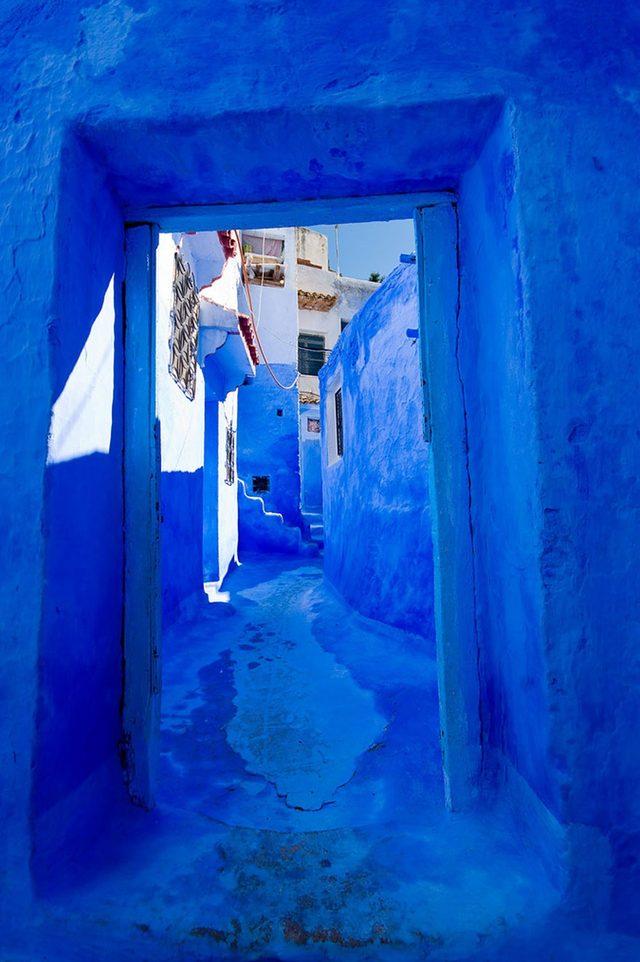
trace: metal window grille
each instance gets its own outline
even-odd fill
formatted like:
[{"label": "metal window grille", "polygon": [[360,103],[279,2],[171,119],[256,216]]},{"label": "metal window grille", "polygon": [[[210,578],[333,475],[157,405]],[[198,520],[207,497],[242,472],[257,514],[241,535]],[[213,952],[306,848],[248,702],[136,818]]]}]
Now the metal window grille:
[{"label": "metal window grille", "polygon": [[230,486],[234,484],[235,480],[235,467],[236,459],[235,448],[236,442],[235,433],[232,426],[227,425],[226,434],[225,479],[225,483]]},{"label": "metal window grille", "polygon": [[337,454],[340,458],[343,454],[343,419],[342,396],[341,389],[337,389],[334,396],[335,402],[335,413],[336,435],[336,446]]},{"label": "metal window grille", "polygon": [[307,375],[317,375],[320,369],[325,362],[326,357],[329,352],[325,350],[325,339],[323,335],[303,334],[298,335],[298,367],[299,373]]},{"label": "metal window grille", "polygon": [[199,300],[193,275],[190,267],[178,251],[175,255],[172,318],[173,324],[170,345],[170,355],[169,372],[179,387],[190,400],[194,400],[196,387],[197,355],[199,323]]}]

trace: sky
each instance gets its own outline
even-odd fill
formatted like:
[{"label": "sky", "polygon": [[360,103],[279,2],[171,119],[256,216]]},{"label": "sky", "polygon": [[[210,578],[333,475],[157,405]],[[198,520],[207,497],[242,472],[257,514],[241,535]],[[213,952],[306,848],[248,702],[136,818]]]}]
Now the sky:
[{"label": "sky", "polygon": [[[338,226],[340,257],[340,273],[346,276],[368,279],[371,272],[378,272],[385,277],[399,264],[399,254],[415,252],[415,245],[413,221],[409,219],[380,222],[342,224]],[[309,225],[313,230],[322,231],[329,239],[329,255],[330,267],[337,269],[335,230],[334,225]]]}]

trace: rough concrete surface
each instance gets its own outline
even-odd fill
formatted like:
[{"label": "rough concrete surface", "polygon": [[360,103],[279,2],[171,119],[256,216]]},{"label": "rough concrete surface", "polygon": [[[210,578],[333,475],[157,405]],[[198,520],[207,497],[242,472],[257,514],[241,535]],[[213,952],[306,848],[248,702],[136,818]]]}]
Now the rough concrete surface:
[{"label": "rough concrete surface", "polygon": [[414,958],[471,959],[488,943],[498,949],[513,933],[532,928],[557,906],[558,894],[523,846],[505,813],[453,816],[443,812],[435,664],[423,638],[354,615],[325,582],[318,560],[251,557],[226,580],[229,602],[210,605],[195,597],[189,612],[166,636],[160,784],[157,813],[125,812],[115,833],[76,861],[55,867],[45,896],[43,934],[86,959],[129,958],[153,959],[222,957],[304,959],[352,957],[360,959]]}]

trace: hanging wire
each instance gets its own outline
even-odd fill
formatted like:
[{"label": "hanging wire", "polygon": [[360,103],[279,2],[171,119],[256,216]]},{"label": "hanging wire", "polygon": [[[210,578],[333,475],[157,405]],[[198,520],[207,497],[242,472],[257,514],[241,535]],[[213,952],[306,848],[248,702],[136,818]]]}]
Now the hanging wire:
[{"label": "hanging wire", "polygon": [[277,376],[268,359],[265,352],[257,329],[251,294],[249,281],[245,258],[238,229],[234,230],[241,257],[242,271],[245,284],[245,289],[252,325],[256,340],[259,349],[266,367],[275,383],[283,390],[291,390],[295,388],[299,379],[299,373],[296,373],[295,379],[288,385],[282,383]]},{"label": "hanging wire", "polygon": [[260,324],[262,313],[262,304],[264,285],[265,274],[264,265],[264,261],[266,245],[266,232],[262,231],[262,265],[259,300],[258,305],[258,316],[255,323],[256,331]]}]

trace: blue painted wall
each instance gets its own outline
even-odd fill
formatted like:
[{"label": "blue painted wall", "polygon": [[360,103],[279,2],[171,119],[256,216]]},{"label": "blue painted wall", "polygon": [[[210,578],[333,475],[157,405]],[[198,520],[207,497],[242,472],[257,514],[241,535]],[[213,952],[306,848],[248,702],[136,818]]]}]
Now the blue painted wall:
[{"label": "blue painted wall", "polygon": [[524,296],[516,199],[518,169],[514,153],[511,117],[508,113],[488,140],[476,164],[463,179],[460,194],[460,236],[461,298],[459,360],[464,385],[469,446],[470,496],[472,514],[483,731],[486,747],[504,754],[553,812],[559,812],[559,788],[549,752],[549,711],[543,629],[541,572],[538,564],[541,533],[536,509],[536,476],[539,454],[534,396],[530,389],[532,374]]},{"label": "blue painted wall", "polygon": [[[320,374],[323,433],[322,461],[325,543],[325,574],[347,599],[362,614],[423,634],[434,642],[433,601],[433,557],[428,488],[428,447],[422,436],[422,395],[417,341],[408,339],[405,332],[418,326],[416,268],[412,264],[397,267],[345,329]],[[336,386],[342,387],[344,456],[329,464],[331,421],[328,411]]]},{"label": "blue painted wall", "polygon": [[[41,766],[38,679],[49,672],[51,600],[45,590],[56,548],[48,544],[57,501],[55,471],[45,468],[50,410],[73,359],[70,341],[65,361],[47,347],[65,267],[60,258],[60,225],[90,209],[110,224],[97,238],[84,224],[78,261],[91,267],[76,283],[96,291],[108,276],[122,238],[108,190],[97,186],[84,160],[66,169],[65,143],[76,130],[87,154],[103,171],[119,204],[279,200],[362,195],[430,186],[455,188],[476,162],[506,102],[512,104],[518,238],[523,305],[520,334],[534,418],[520,399],[525,441],[522,452],[512,437],[506,450],[523,456],[523,476],[507,474],[509,506],[495,507],[497,524],[516,521],[515,561],[531,558],[532,541],[519,527],[530,494],[538,578],[501,562],[498,573],[510,600],[506,608],[485,579],[481,602],[499,609],[480,613],[487,648],[482,671],[498,670],[501,623],[525,629],[525,641],[513,667],[495,677],[496,695],[484,703],[500,723],[484,716],[492,743],[520,766],[569,827],[574,876],[601,893],[610,923],[636,931],[640,825],[640,755],[634,748],[638,716],[639,598],[637,557],[640,462],[637,431],[639,224],[637,10],[632,5],[483,3],[380,3],[372,20],[368,6],[358,0],[318,11],[263,7],[246,23],[246,4],[227,4],[223,32],[207,4],[195,1],[178,18],[168,0],[103,4],[71,0],[60,7],[22,3],[3,13],[0,73],[6,94],[0,107],[5,149],[0,160],[1,277],[3,294],[2,463],[0,501],[4,508],[2,550],[2,723],[0,783],[2,847],[12,899],[0,899],[11,913],[29,901],[31,763]],[[487,318],[494,295],[479,271],[494,245],[507,252],[494,229],[465,219],[461,257],[469,258]],[[480,199],[481,182],[493,178],[487,153],[485,167],[462,185],[464,207],[495,222],[497,212]],[[89,703],[82,721],[103,749],[115,709]],[[547,700],[548,732],[522,738],[525,714]],[[87,320],[75,316],[75,287],[67,309],[64,335],[84,344]],[[480,478],[490,482],[486,504],[495,500],[499,457],[487,463],[472,451]],[[61,782],[67,791],[86,768],[61,759]],[[497,552],[490,531],[480,532],[484,566]],[[112,471],[111,452],[93,456],[101,480]],[[69,662],[79,665],[78,626],[70,626]],[[489,524],[479,485],[474,490],[477,523]],[[519,373],[505,371],[500,372],[514,399]],[[67,706],[57,705],[53,724],[65,731]],[[115,559],[114,526],[105,532],[107,557]],[[610,869],[592,855],[604,844]],[[546,664],[542,695],[538,659],[542,650]],[[41,807],[59,791],[42,787]],[[79,677],[89,680],[94,666],[88,659]],[[532,425],[537,441],[535,464],[529,442]],[[478,399],[487,390],[485,376],[477,380]],[[103,257],[93,261],[92,244],[100,243]],[[484,409],[468,411],[477,426]],[[43,675],[37,669],[41,641]]]},{"label": "blue painted wall", "polygon": [[301,495],[302,511],[310,513],[321,513],[322,508],[321,435],[309,431],[306,424],[309,418],[316,420],[320,420],[320,408],[318,404],[300,404],[300,455]]},{"label": "blue painted wall", "polygon": [[[65,858],[108,821],[115,802],[124,795],[118,759],[122,657],[122,316],[119,292],[123,274],[123,233],[118,210],[98,168],[71,144],[64,155],[61,208],[57,237],[57,284],[54,314],[49,329],[53,401],[71,391],[70,405],[61,422],[51,425],[50,459],[45,475],[43,528],[46,544],[33,776],[32,813],[34,829],[34,864],[39,880],[45,885],[54,859]],[[97,370],[112,366],[113,389],[103,397],[93,397],[95,370],[87,374],[82,371],[83,354],[92,352],[89,339],[104,302],[109,307],[114,349],[97,358]],[[82,198],[73,189],[79,181],[83,184]]]},{"label": "blue painted wall", "polygon": [[[270,476],[270,491],[260,494],[267,510],[282,514],[287,524],[294,526],[300,524],[300,474],[298,428],[298,389],[284,391],[273,381],[265,365],[261,363],[256,369],[256,377],[249,390],[238,392],[238,427],[237,442],[238,476],[247,483],[247,491],[252,494],[252,476]],[[295,380],[296,368],[289,364],[275,364],[274,369],[281,383],[288,384]]]},{"label": "blue painted wall", "polygon": [[162,472],[160,480],[161,517],[162,612],[165,626],[172,624],[179,615],[180,605],[190,596],[203,588],[203,467],[194,472]]},{"label": "blue painted wall", "polygon": [[250,492],[245,487],[241,480],[238,486],[238,515],[239,543],[242,553],[241,561],[247,554],[274,555],[304,555],[315,556],[318,550],[316,546],[304,541],[300,526],[288,525],[281,514],[267,509],[261,496]]},{"label": "blue painted wall", "polygon": [[[518,193],[526,306],[531,334],[532,367],[535,373],[540,465],[537,477],[542,535],[539,563],[543,588],[551,750],[559,780],[563,812],[578,859],[587,874],[599,857],[612,890],[596,875],[592,886],[601,894],[613,925],[639,933],[637,894],[640,883],[640,756],[630,735],[640,716],[640,631],[640,575],[636,561],[640,466],[636,418],[637,398],[636,368],[639,352],[635,278],[640,268],[640,223],[635,206],[638,198],[637,171],[627,160],[637,148],[637,125],[628,118],[629,94],[619,91],[624,107],[612,106],[606,117],[573,105],[540,113],[529,110],[513,118],[519,161]],[[556,163],[536,172],[533,153],[539,158],[555,155]],[[549,223],[544,206],[551,197],[558,213]],[[625,41],[636,45],[638,36],[622,28]],[[549,320],[546,331],[541,320],[543,310]],[[577,55],[583,63],[588,44]]]}]

